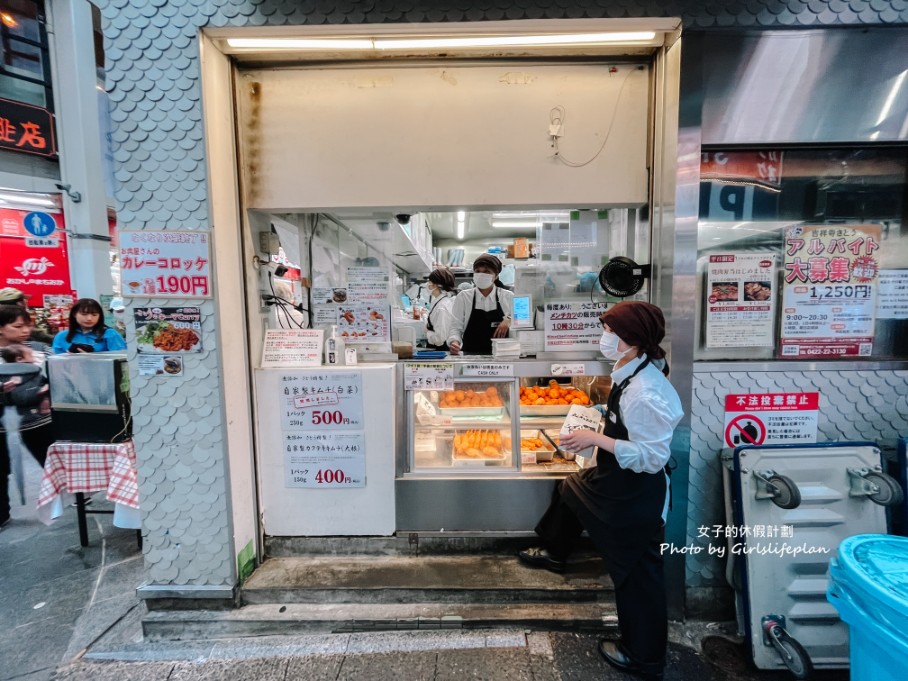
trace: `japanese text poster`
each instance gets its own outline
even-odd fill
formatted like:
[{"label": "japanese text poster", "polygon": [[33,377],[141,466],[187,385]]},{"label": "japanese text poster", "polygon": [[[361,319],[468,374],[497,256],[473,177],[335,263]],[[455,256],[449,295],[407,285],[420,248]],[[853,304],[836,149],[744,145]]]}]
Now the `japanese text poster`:
[{"label": "japanese text poster", "polygon": [[711,254],[708,259],[706,275],[706,348],[743,347],[773,347],[773,331],[775,298],[773,288],[776,257],[772,254],[760,253],[728,253],[724,254]]},{"label": "japanese text poster", "polygon": [[545,303],[544,316],[545,350],[585,349],[597,349],[599,340],[602,334],[602,327],[599,317],[608,308],[605,302],[555,301]]},{"label": "japanese text poster", "polygon": [[725,397],[725,421],[724,438],[727,448],[749,445],[800,444],[816,442],[819,405],[819,392],[803,393],[733,394]]},{"label": "japanese text poster", "polygon": [[796,358],[867,356],[872,354],[873,336],[879,277],[879,263],[876,251],[880,248],[880,225],[797,225],[786,229],[783,308],[780,352],[783,357]]},{"label": "japanese text poster", "polygon": [[170,231],[120,231],[120,252],[121,276],[124,296],[141,297],[193,298],[212,298],[210,262],[210,244],[208,232]]},{"label": "japanese text poster", "polygon": [[280,413],[285,467],[285,486],[309,488],[348,488],[365,487],[365,439],[363,413],[362,373],[357,372],[314,371],[310,373],[287,374],[281,377]]}]

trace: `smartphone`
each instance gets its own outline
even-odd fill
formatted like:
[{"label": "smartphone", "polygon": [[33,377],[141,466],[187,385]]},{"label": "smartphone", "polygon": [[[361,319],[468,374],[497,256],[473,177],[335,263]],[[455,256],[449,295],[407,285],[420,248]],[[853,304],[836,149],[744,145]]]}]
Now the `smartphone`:
[{"label": "smartphone", "polygon": [[68,351],[68,352],[72,353],[85,352],[94,352],[94,348],[92,345],[79,343],[72,343]]}]

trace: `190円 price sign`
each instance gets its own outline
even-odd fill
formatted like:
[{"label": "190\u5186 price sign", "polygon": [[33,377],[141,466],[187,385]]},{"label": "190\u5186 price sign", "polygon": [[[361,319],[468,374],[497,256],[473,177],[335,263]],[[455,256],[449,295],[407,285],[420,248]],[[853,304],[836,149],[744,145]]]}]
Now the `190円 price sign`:
[{"label": "190\u5186 price sign", "polygon": [[364,428],[361,372],[342,373],[313,371],[312,373],[295,373],[282,376],[280,382],[281,431],[311,430],[356,430]]},{"label": "190\u5186 price sign", "polygon": [[120,261],[123,296],[142,297],[193,298],[212,298],[210,240],[208,232],[167,230],[163,231],[120,231]]}]

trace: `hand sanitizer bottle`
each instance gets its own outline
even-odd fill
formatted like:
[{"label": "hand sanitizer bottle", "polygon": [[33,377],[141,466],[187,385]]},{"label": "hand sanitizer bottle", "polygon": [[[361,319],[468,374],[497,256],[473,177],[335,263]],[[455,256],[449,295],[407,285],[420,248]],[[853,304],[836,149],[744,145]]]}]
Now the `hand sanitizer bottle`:
[{"label": "hand sanitizer bottle", "polygon": [[337,346],[338,339],[336,332],[336,326],[332,324],[330,335],[325,342],[325,364],[334,365],[338,363]]}]

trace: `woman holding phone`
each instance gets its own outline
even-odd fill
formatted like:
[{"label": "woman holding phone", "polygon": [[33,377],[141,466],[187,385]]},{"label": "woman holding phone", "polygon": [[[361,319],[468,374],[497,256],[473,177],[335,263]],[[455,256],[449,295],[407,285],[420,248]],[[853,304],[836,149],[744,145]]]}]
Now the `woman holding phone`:
[{"label": "woman holding phone", "polygon": [[55,337],[53,343],[53,354],[74,353],[126,351],[126,343],[119,333],[105,324],[103,318],[103,311],[99,302],[90,298],[84,298],[77,300],[69,312],[69,329],[58,333]]}]

